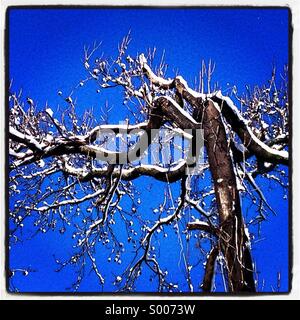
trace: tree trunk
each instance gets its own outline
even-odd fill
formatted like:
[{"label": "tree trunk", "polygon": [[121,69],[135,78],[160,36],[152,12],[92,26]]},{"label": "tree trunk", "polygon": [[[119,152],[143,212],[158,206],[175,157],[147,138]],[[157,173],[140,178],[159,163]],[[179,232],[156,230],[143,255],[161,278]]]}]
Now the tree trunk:
[{"label": "tree trunk", "polygon": [[219,244],[219,248],[225,259],[227,267],[227,275],[229,291],[234,293],[245,292],[255,292],[255,284],[253,274],[253,267],[242,215],[239,194],[237,187],[236,178],[231,157],[224,124],[219,111],[212,100],[208,100],[200,104],[197,114],[195,114],[197,121],[202,122],[203,126],[205,143],[211,172],[214,185],[216,199],[219,216],[219,225],[220,229]]}]

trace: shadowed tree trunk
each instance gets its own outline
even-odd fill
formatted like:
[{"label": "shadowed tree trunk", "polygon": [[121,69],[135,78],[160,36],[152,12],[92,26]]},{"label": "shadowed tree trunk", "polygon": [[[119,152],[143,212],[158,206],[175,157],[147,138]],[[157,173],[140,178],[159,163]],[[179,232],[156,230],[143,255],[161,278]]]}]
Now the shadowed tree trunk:
[{"label": "shadowed tree trunk", "polygon": [[219,246],[227,264],[227,274],[230,293],[231,292],[235,293],[244,291],[251,292],[255,292],[255,285],[253,277],[253,268],[252,261],[248,245],[248,240],[245,232],[240,203],[239,192],[237,188],[236,177],[234,170],[226,135],[225,127],[218,108],[212,100],[208,100],[204,102],[201,102],[194,115],[198,122],[202,122],[204,131],[204,138],[211,172],[213,180],[219,217],[219,224],[220,228],[219,237]]}]

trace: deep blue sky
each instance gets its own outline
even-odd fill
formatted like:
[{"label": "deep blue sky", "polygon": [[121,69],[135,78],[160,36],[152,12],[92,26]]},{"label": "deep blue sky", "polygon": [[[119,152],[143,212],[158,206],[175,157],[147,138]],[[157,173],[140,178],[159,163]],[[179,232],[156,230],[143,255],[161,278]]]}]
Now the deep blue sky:
[{"label": "deep blue sky", "polygon": [[[12,9],[9,14],[9,76],[13,81],[14,90],[22,88],[25,96],[31,96],[40,107],[47,101],[54,108],[63,102],[56,92],[61,89],[65,96],[86,75],[81,62],[84,45],[90,45],[95,41],[102,41],[102,50],[109,56],[115,54],[119,41],[131,30],[132,41],[128,51],[134,54],[145,51],[150,47],[156,46],[159,53],[166,52],[166,61],[169,66],[168,76],[173,76],[176,69],[192,85],[199,72],[202,59],[212,59],[216,64],[214,79],[218,81],[223,90],[234,84],[241,93],[246,85],[263,84],[269,79],[273,63],[280,71],[288,61],[288,11],[284,9],[279,10],[205,9],[79,9]],[[63,242],[68,248],[68,240],[59,238],[55,234],[43,238],[39,237],[32,242],[26,242],[14,248],[11,254],[11,263],[17,267],[28,264],[39,271],[26,278],[17,278],[17,284],[21,290],[46,291],[61,291],[70,284],[70,277],[62,274],[53,273],[54,266],[52,256],[53,252],[64,252]],[[271,217],[262,229],[266,239],[255,246],[254,255],[262,278],[266,280],[266,290],[270,292],[270,285],[276,285],[276,271],[282,272],[282,291],[287,289],[288,233],[288,221],[287,202],[283,203],[278,191],[270,201],[279,214],[275,217]],[[80,111],[92,106],[104,105],[104,97],[97,95],[92,85],[89,92],[75,94],[78,98],[78,107]],[[109,94],[105,99],[109,99],[109,104],[119,109],[122,103]],[[117,122],[123,118],[122,112],[114,112],[110,120]],[[91,280],[85,284],[85,290],[96,289]]]}]

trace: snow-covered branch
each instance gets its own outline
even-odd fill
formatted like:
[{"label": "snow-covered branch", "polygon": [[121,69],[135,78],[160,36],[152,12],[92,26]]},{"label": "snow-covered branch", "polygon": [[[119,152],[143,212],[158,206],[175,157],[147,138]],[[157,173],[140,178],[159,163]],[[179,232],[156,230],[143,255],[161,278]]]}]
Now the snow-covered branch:
[{"label": "snow-covered branch", "polygon": [[[147,176],[152,177],[158,180],[166,182],[173,182],[179,180],[186,173],[187,165],[185,160],[181,160],[176,164],[167,168],[161,167],[157,165],[143,164],[137,165],[131,168],[124,168],[122,171],[122,180],[127,181],[133,180],[138,178],[142,176]],[[83,182],[88,181],[95,178],[107,177],[108,173],[106,168],[92,168],[88,170],[86,169],[72,167],[72,166],[66,164],[61,166],[61,170],[66,173],[70,175],[76,176],[79,180]],[[118,177],[120,173],[118,169],[115,169],[112,173],[112,177]]]},{"label": "snow-covered branch", "polygon": [[246,148],[258,158],[265,161],[270,162],[279,163],[287,165],[289,163],[289,159],[288,152],[284,150],[279,150],[272,148],[267,144],[260,140],[253,132],[247,124],[247,121],[243,118],[241,114],[230,98],[222,95],[221,92],[217,92],[214,96],[211,97],[212,100],[218,103],[221,111],[225,118],[231,126],[234,131],[236,132]]}]

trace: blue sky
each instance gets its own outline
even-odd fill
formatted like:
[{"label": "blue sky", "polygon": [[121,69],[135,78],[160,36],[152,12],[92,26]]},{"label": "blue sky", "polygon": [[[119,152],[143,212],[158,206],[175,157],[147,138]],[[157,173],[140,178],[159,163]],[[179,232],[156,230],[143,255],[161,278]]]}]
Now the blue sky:
[{"label": "blue sky", "polygon": [[[199,72],[202,59],[212,59],[216,64],[215,78],[223,91],[235,84],[241,94],[246,85],[264,84],[269,78],[274,63],[279,71],[288,61],[288,11],[284,9],[221,9],[105,9],[12,9],[9,13],[9,76],[13,81],[13,87],[16,91],[22,88],[25,96],[29,96],[42,108],[46,102],[54,108],[64,102],[56,93],[61,89],[65,97],[78,82],[86,76],[82,63],[84,45],[91,45],[95,41],[102,42],[101,50],[108,56],[116,54],[118,44],[130,29],[132,40],[128,51],[134,55],[155,46],[160,54],[165,50],[165,59],[169,67],[167,76],[174,76],[176,69],[192,85]],[[11,265],[29,264],[39,271],[26,278],[22,277],[16,278],[16,283],[23,291],[62,291],[70,284],[71,274],[53,272],[54,266],[52,254],[56,252],[63,254],[66,249],[71,250],[67,237],[62,238],[56,234],[48,234],[14,247],[11,252]],[[271,291],[269,286],[276,283],[277,270],[282,273],[282,290],[287,290],[288,260],[288,218],[287,201],[283,202],[279,191],[272,193],[271,203],[279,214],[275,217],[271,217],[262,228],[266,240],[255,245],[253,253],[262,277],[266,282],[267,291]],[[74,92],[78,102],[78,112],[83,112],[86,108],[103,106],[107,99],[113,110],[110,120],[115,123],[123,119],[125,111],[121,109],[121,101],[110,92],[104,96],[96,94],[96,87],[92,84],[80,92]],[[92,277],[83,284],[83,290],[97,290]],[[150,201],[146,201],[145,206],[151,206]]]}]

